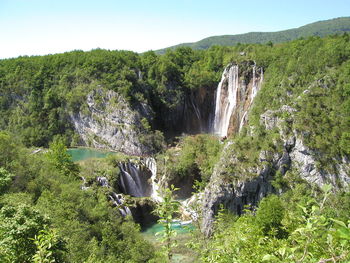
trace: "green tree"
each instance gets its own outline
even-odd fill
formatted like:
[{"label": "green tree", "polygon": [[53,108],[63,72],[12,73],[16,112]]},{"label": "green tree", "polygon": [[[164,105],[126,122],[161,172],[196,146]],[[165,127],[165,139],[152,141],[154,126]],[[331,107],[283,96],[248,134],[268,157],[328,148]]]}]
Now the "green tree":
[{"label": "green tree", "polygon": [[257,224],[262,230],[265,235],[269,235],[281,237],[283,233],[282,226],[282,220],[284,216],[284,208],[282,203],[279,197],[275,195],[270,195],[262,200],[259,205],[256,215]]},{"label": "green tree", "polygon": [[155,210],[155,214],[159,216],[158,223],[162,224],[165,230],[161,234],[161,240],[164,244],[167,257],[170,262],[172,255],[172,248],[177,246],[175,239],[174,238],[176,235],[176,231],[172,227],[172,223],[175,215],[178,211],[180,203],[173,198],[173,193],[178,190],[174,185],[170,185],[172,187],[164,189],[161,195],[164,201],[158,203]]},{"label": "green tree", "polygon": [[7,188],[10,184],[14,175],[10,173],[5,169],[1,167],[0,168],[0,195],[4,193],[7,189]]},{"label": "green tree", "polygon": [[35,236],[49,223],[47,218],[43,217],[39,212],[26,205],[16,207],[4,206],[0,211],[0,242],[1,252],[0,258],[7,261],[2,262],[17,262],[19,263],[30,262],[33,256],[36,252],[36,246],[34,240]]},{"label": "green tree", "polygon": [[57,263],[64,262],[63,255],[65,250],[63,241],[59,237],[55,230],[51,229],[45,229],[40,231],[38,235],[35,236],[34,241],[37,250],[32,259],[34,263]]},{"label": "green tree", "polygon": [[71,156],[67,153],[67,149],[66,147],[63,139],[59,137],[56,137],[54,141],[50,144],[50,148],[48,154],[47,152],[47,156],[49,160],[54,166],[56,168],[64,174],[67,175],[77,175],[79,171],[79,166],[72,161]]}]

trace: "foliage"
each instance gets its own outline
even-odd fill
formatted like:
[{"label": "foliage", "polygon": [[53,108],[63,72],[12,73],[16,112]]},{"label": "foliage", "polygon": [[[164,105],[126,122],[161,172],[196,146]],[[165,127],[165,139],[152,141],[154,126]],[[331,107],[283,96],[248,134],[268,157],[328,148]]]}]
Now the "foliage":
[{"label": "foliage", "polygon": [[56,139],[50,144],[50,148],[48,154],[47,152],[47,157],[52,164],[53,164],[55,168],[62,172],[65,175],[76,175],[79,171],[79,167],[71,160],[71,156],[68,154],[67,149],[62,139],[58,137],[56,137]]},{"label": "foliage", "polygon": [[[349,250],[349,225],[338,219],[327,217],[327,201],[334,195],[329,186],[325,186],[320,197],[314,200],[315,193],[301,193],[297,190],[292,190],[281,196],[270,196],[262,200],[256,215],[248,211],[238,219],[222,212],[218,214],[217,227],[206,251],[203,251],[201,258],[202,262],[329,262],[346,262],[350,259]],[[277,231],[271,231],[274,227],[285,231],[283,235],[276,235]],[[348,214],[346,220],[350,220]]]},{"label": "foliage", "polygon": [[29,262],[36,252],[36,247],[34,241],[35,236],[48,224],[48,220],[44,217],[36,210],[33,210],[30,206],[22,205],[24,206],[13,207],[5,206],[1,208],[0,215],[0,241],[2,249],[0,257],[8,262]]},{"label": "foliage", "polygon": [[176,231],[172,229],[172,223],[175,215],[178,211],[180,205],[179,202],[173,199],[173,191],[179,190],[172,185],[170,188],[163,189],[161,194],[163,201],[158,203],[154,212],[159,218],[158,222],[164,226],[164,232],[159,234],[162,236],[161,240],[165,245],[165,249],[168,260],[170,261],[172,257],[172,248],[177,245],[173,238],[177,235]]},{"label": "foliage", "polygon": [[284,208],[281,200],[275,195],[270,195],[262,200],[259,205],[256,215],[256,220],[257,224],[262,231],[264,235],[271,235],[279,237],[283,236],[282,221],[284,214]]},{"label": "foliage", "polygon": [[8,187],[11,183],[12,179],[14,176],[14,175],[9,173],[6,169],[0,167],[0,195],[2,195],[8,188]]},{"label": "foliage", "polygon": [[201,134],[199,135],[186,137],[174,148],[170,148],[165,154],[167,157],[167,171],[170,177],[184,177],[193,176],[203,182],[203,187],[208,182],[213,171],[214,167],[218,160],[221,152],[222,146],[215,136]]},{"label": "foliage", "polygon": [[[138,111],[144,103],[150,106],[154,114],[153,122],[142,120],[140,139],[145,144],[156,145],[156,150],[162,150],[164,144],[162,132],[167,136],[183,132],[181,115],[183,106],[190,102],[192,94],[200,89],[205,90],[213,89],[218,83],[224,67],[231,61],[239,62],[253,60],[265,71],[264,85],[255,100],[249,121],[251,126],[257,127],[259,137],[252,144],[251,154],[241,154],[245,158],[255,159],[263,142],[270,143],[260,125],[260,116],[269,109],[278,110],[283,105],[288,105],[297,110],[289,128],[304,132],[305,142],[313,149],[327,152],[322,164],[330,163],[332,156],[349,154],[349,138],[348,134],[349,122],[349,85],[348,81],[350,48],[348,34],[324,37],[310,37],[272,46],[260,44],[242,44],[232,47],[212,47],[207,50],[193,50],[187,47],[170,50],[160,56],[151,51],[140,55],[124,51],[109,51],[97,49],[90,52],[75,51],[61,54],[38,57],[23,57],[0,61],[0,129],[11,131],[27,146],[48,146],[57,135],[61,135],[66,145],[78,142],[70,121],[70,115],[87,107],[86,100],[87,93],[98,88],[115,91],[127,99],[132,107]],[[321,25],[332,25],[341,26],[348,18],[322,22]],[[279,118],[288,119],[285,113],[277,113]],[[310,26],[320,32],[317,23]],[[309,31],[308,27],[299,29]],[[9,159],[11,153],[4,155]]]},{"label": "foliage", "polygon": [[62,240],[59,239],[59,237],[55,231],[56,230],[50,229],[45,229],[40,231],[38,235],[34,237],[34,243],[36,246],[37,250],[32,259],[34,263],[46,263],[63,262],[63,258],[62,256],[64,248],[64,244]]},{"label": "foliage", "polygon": [[[13,143],[15,139],[9,136],[0,137],[0,145],[7,145],[7,151],[16,153],[8,159],[4,159],[3,164],[7,169],[6,176],[10,171],[15,177],[7,183],[9,191],[0,195],[0,262],[49,262],[55,260],[55,262],[111,262],[147,262],[155,257],[153,246],[140,236],[139,229],[133,222],[122,218],[117,209],[113,208],[109,202],[106,189],[91,183],[98,176],[111,176],[118,171],[109,160],[101,161],[95,164],[86,163],[83,169],[75,169],[77,164],[72,163],[66,155],[64,143],[60,140],[55,140],[49,153],[42,153],[32,154],[20,145]],[[84,191],[80,188],[83,182],[78,177],[86,177],[90,187]],[[24,172],[21,164],[25,165]]]},{"label": "foliage", "polygon": [[[164,153],[167,173],[174,177],[197,176],[203,189],[213,172],[214,165],[222,166],[228,183],[256,175],[255,168],[270,163],[274,156],[285,151],[286,147],[282,142],[279,129],[266,129],[261,121],[261,115],[270,109],[288,132],[296,132],[307,146],[314,151],[318,162],[323,169],[336,169],[334,164],[350,156],[350,95],[350,49],[349,34],[324,37],[314,37],[278,44],[241,44],[234,47],[212,47],[207,50],[194,50],[185,47],[167,51],[162,57],[150,51],[140,55],[132,52],[97,50],[89,52],[76,51],[54,55],[0,60],[0,242],[0,262],[27,262],[31,260],[52,260],[50,250],[60,240],[65,239],[65,250],[58,251],[67,262],[144,262],[156,260],[154,248],[140,236],[138,227],[132,222],[121,217],[108,200],[108,189],[98,186],[94,181],[97,176],[107,176],[114,187],[113,175],[119,174],[114,165],[126,156],[111,157],[108,164],[103,161],[89,162],[81,169],[69,159],[65,146],[77,140],[70,122],[70,115],[87,108],[86,95],[97,88],[115,91],[125,97],[134,109],[141,110],[144,103],[151,107],[154,121],[141,120],[142,132],[139,139],[161,150],[164,144],[163,131],[169,138],[181,130],[182,119],[175,120],[192,94],[200,89],[207,91],[218,83],[224,66],[233,61],[239,62],[253,60],[264,69],[264,84],[254,101],[247,128],[234,138],[232,144],[226,144],[225,154],[219,159],[223,145],[210,135],[191,136],[181,140],[178,146]],[[309,187],[299,180],[294,171],[288,171],[284,176],[276,171],[274,186],[287,192],[281,196],[270,196],[263,200],[256,213],[248,212],[239,218],[227,213],[219,213],[218,224],[211,240],[202,240],[205,244],[193,244],[203,249],[202,262],[315,262],[323,260],[345,262],[349,260],[349,193],[335,194],[326,189],[322,192]],[[173,188],[165,193],[168,206],[160,204],[159,211],[166,225],[165,239],[168,256],[171,256],[172,230],[169,224],[177,207],[171,196]],[[49,152],[33,154],[25,146],[50,146]],[[86,178],[89,188],[83,191],[80,178]],[[296,110],[290,113],[280,109],[285,104]],[[238,165],[232,166],[232,160]]]}]

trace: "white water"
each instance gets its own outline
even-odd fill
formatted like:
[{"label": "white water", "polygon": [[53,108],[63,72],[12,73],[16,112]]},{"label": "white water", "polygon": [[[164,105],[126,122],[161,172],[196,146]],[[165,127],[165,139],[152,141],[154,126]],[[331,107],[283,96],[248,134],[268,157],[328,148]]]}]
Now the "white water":
[{"label": "white water", "polygon": [[[216,98],[215,112],[214,125],[214,133],[218,135],[223,137],[227,136],[231,116],[236,106],[237,97],[237,93],[239,86],[239,78],[238,74],[239,70],[238,65],[233,65],[226,68],[223,74],[220,82],[217,89]],[[223,86],[224,82],[228,74],[227,97],[222,100],[222,95]]]},{"label": "white water", "polygon": [[252,85],[253,83],[252,89],[250,101],[252,102],[257,93],[258,89],[256,81],[256,65],[254,65],[253,68],[253,81]]},{"label": "white water", "polygon": [[239,130],[240,132],[243,126],[246,122],[247,121],[246,118],[248,111],[245,111],[242,117],[240,123]]},{"label": "white water", "polygon": [[[133,215],[128,207],[124,205],[124,198],[122,194],[116,194],[115,192],[111,192],[108,196],[110,200],[113,204],[116,208],[117,207],[122,216],[124,217],[128,215]],[[96,179],[97,182],[103,187],[111,188],[106,177],[98,176]]]},{"label": "white water", "polygon": [[152,174],[151,179],[152,187],[151,198],[158,202],[164,201],[160,195],[159,190],[159,185],[157,181],[157,165],[155,159],[151,157],[145,159],[145,166],[150,170]]},{"label": "white water", "polygon": [[[253,101],[257,94],[263,80],[263,69],[261,69],[260,76],[257,72],[257,68],[254,63],[252,70],[252,86],[250,94],[248,98],[249,106],[248,108],[244,107],[243,104],[245,99],[243,98],[241,102],[236,102],[240,100],[237,97],[239,93],[246,92],[247,97],[249,91],[245,90],[249,83],[244,84],[243,82],[240,86],[239,79],[239,69],[238,65],[230,65],[226,67],[224,71],[220,82],[217,88],[216,95],[215,114],[214,118],[213,133],[223,137],[227,136],[231,117],[236,108],[239,107],[243,109],[243,111],[239,113],[240,118],[238,128],[239,132],[247,121],[248,116],[248,112]],[[237,103],[242,104],[240,107]],[[227,91],[223,90],[227,87]],[[226,94],[226,97],[223,96]]]},{"label": "white water", "polygon": [[119,165],[121,172],[120,180],[121,184],[121,186],[125,194],[129,194],[135,197],[143,197],[144,193],[142,188],[142,184],[139,177],[139,170],[131,163],[123,163]]}]

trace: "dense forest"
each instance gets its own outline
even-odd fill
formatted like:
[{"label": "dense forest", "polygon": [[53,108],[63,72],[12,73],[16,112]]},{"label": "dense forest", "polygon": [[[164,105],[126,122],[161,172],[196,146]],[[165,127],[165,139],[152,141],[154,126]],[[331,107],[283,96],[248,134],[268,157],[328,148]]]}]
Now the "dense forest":
[{"label": "dense forest", "polygon": [[[159,55],[152,51],[141,54],[125,51],[93,50],[89,52],[75,51],[53,55],[15,58],[0,60],[0,262],[167,262],[166,254],[140,235],[140,228],[130,216],[124,217],[112,206],[107,190],[94,179],[103,175],[114,185],[120,175],[119,164],[130,157],[121,154],[74,164],[66,151],[67,147],[80,146],[81,141],[71,119],[74,113],[88,111],[87,96],[94,90],[113,91],[123,97],[134,111],[140,111],[140,105],[148,105],[153,116],[140,120],[140,127],[136,127],[145,144],[151,142],[153,155],[159,163],[158,172],[174,180],[195,177],[193,191],[202,194],[220,180],[231,185],[254,177],[253,168],[271,163],[275,155],[284,147],[280,135],[294,132],[302,137],[305,145],[315,153],[316,166],[328,173],[337,174],[340,162],[349,163],[350,147],[350,36],[346,33],[322,38],[317,36],[276,44],[241,44],[231,47],[213,46],[206,50],[194,50],[188,47],[181,47]],[[244,207],[242,215],[232,211],[222,202],[210,235],[206,235],[201,220],[202,204],[197,204],[198,217],[193,221],[196,226],[187,245],[192,251],[192,262],[348,262],[350,258],[350,196],[346,178],[323,186],[310,183],[295,170],[291,169],[284,173],[271,169],[273,193],[262,199],[258,206]],[[264,70],[264,81],[249,113],[248,122],[239,133],[232,133],[225,141],[211,134],[188,134],[172,116],[182,110],[181,105],[202,90],[215,90],[225,67],[230,63],[241,63],[252,60]],[[260,117],[269,112],[284,125],[269,129],[262,122]],[[89,181],[89,189],[82,190],[83,179]],[[287,105],[294,111],[282,111]],[[33,153],[37,146],[41,148],[40,153]],[[261,162],[261,152],[268,156]],[[175,204],[171,212],[179,213]],[[171,195],[167,201],[173,205]]]}]

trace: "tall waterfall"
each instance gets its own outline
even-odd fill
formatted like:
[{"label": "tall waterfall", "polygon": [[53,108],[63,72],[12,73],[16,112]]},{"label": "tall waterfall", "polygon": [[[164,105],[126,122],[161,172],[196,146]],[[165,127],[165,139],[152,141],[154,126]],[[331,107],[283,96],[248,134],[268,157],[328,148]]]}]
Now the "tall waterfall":
[{"label": "tall waterfall", "polygon": [[[239,75],[238,77],[239,70],[238,65],[233,65],[226,68],[223,74],[220,82],[217,89],[216,98],[215,112],[214,125],[214,133],[223,137],[227,135],[228,130],[232,113],[236,105],[237,96],[237,92],[239,85]],[[228,77],[227,91],[224,90],[225,82]]]},{"label": "tall waterfall", "polygon": [[256,66],[254,61],[243,62],[240,66],[233,64],[228,65],[223,72],[221,80],[217,88],[215,104],[215,113],[213,125],[213,133],[223,137],[227,136],[229,132],[232,133],[240,131],[247,121],[250,108],[261,86],[263,79],[263,69]]},{"label": "tall waterfall", "polygon": [[257,68],[255,63],[254,62],[253,71],[253,78],[252,89],[251,94],[250,103],[252,103],[263,81],[263,70],[261,67],[260,74],[260,81],[257,77]]}]

